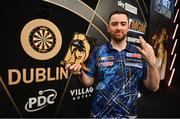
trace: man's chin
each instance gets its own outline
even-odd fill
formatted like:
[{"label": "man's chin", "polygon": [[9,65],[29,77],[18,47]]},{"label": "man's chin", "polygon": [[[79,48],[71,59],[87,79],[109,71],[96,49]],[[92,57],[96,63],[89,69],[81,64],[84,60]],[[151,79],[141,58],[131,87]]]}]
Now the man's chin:
[{"label": "man's chin", "polygon": [[125,39],[126,37],[126,35],[112,35],[113,40],[116,41],[121,41]]},{"label": "man's chin", "polygon": [[117,36],[119,37],[115,37],[114,40],[116,41],[120,41],[124,40],[125,37],[123,36]]}]

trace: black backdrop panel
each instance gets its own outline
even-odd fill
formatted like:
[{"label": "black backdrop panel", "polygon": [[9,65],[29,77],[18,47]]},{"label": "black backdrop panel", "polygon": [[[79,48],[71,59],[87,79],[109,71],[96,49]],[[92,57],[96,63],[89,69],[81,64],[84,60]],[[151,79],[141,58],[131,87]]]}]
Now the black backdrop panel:
[{"label": "black backdrop panel", "polygon": [[[46,2],[39,0],[20,0],[16,1],[6,2],[0,5],[3,12],[2,22],[3,35],[1,44],[2,46],[0,52],[1,56],[0,77],[1,75],[0,96],[0,106],[1,104],[0,113],[1,117],[87,117],[89,112],[90,95],[92,91],[87,91],[87,94],[82,94],[82,91],[89,90],[89,87],[83,86],[77,77],[73,76],[72,75],[70,83],[61,105],[59,103],[67,81],[69,77],[70,73],[67,71],[65,69],[61,62],[64,58],[67,51],[68,46],[75,32],[85,33],[87,28],[88,28],[89,22],[72,12],[62,7]],[[58,53],[54,56],[46,60],[39,60],[27,54],[24,50],[21,44],[21,33],[24,26],[29,22],[36,19],[45,19],[49,21],[55,25],[59,30],[61,34],[62,38],[62,44],[60,49]],[[38,82],[37,80],[38,70],[45,72],[43,76],[38,77],[39,78],[45,77],[45,80]],[[13,82],[17,81],[17,83],[12,84],[9,77],[12,78]],[[31,79],[32,81],[28,83],[26,82]],[[62,72],[66,73],[65,77]],[[49,79],[48,78],[48,72],[49,74]],[[52,81],[48,80],[51,78]],[[11,72],[13,72],[11,76]],[[80,100],[78,96],[80,96]]]}]

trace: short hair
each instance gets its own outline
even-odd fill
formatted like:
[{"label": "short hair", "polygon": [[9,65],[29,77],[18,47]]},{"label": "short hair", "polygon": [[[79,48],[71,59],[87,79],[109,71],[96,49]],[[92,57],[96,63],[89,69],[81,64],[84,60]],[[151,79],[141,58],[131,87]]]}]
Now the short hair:
[{"label": "short hair", "polygon": [[108,21],[108,24],[111,18],[114,14],[123,14],[127,16],[127,17],[129,21],[129,16],[127,12],[123,10],[117,10],[113,11],[109,16]]}]

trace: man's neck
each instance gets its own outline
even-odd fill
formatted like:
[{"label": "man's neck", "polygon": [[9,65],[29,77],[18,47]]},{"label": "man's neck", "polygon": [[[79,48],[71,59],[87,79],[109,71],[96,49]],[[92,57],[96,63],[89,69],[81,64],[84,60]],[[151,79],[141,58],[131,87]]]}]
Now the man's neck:
[{"label": "man's neck", "polygon": [[121,51],[126,48],[127,42],[126,43],[126,38],[121,41],[116,41],[112,39],[111,42],[112,47],[120,52]]}]

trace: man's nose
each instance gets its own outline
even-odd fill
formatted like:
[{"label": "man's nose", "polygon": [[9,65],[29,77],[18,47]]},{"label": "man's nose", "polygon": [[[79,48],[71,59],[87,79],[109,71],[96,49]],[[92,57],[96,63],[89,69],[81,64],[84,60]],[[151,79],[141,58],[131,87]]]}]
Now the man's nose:
[{"label": "man's nose", "polygon": [[122,29],[122,25],[119,23],[118,22],[117,29]]}]

